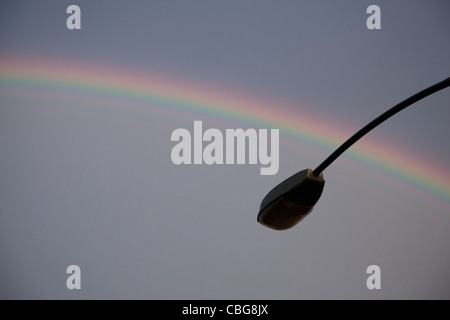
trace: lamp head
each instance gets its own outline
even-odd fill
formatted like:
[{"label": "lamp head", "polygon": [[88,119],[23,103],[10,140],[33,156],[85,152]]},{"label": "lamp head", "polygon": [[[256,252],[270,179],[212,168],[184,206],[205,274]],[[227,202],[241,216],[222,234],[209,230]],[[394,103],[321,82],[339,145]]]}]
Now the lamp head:
[{"label": "lamp head", "polygon": [[294,226],[310,213],[322,194],[325,182],[322,172],[317,176],[314,175],[311,169],[305,169],[295,174],[281,183],[270,191],[263,200],[261,204],[258,216],[258,222],[267,227],[277,230],[285,230]]}]

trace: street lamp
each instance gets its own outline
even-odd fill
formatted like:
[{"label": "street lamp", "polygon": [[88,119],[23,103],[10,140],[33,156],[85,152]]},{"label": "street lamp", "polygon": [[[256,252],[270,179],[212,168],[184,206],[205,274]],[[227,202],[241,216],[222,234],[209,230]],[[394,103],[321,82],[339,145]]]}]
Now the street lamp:
[{"label": "street lamp", "polygon": [[323,171],[344,152],[357,141],[374,128],[386,120],[407,107],[420,100],[449,86],[450,86],[450,77],[421,91],[396,105],[372,121],[356,133],[346,141],[338,148],[314,170],[308,169],[303,170],[295,174],[284,181],[274,188],[266,195],[261,204],[257,220],[263,225],[276,230],[285,230],[294,226],[310,213],[322,194],[325,183],[323,176]]}]

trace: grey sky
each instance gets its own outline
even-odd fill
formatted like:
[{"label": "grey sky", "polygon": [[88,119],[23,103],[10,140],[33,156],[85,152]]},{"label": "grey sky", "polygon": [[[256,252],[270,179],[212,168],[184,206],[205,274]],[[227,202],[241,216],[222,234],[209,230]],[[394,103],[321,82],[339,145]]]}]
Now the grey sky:
[{"label": "grey sky", "polygon": [[[227,120],[222,128],[195,113],[184,118],[140,115],[97,109],[93,100],[80,107],[76,99],[59,104],[54,101],[8,94],[4,85],[0,86],[0,298],[34,298],[253,299],[345,299],[450,298],[450,214],[424,204],[390,185],[385,172],[378,181],[356,174],[352,169],[377,170],[346,156],[325,171],[325,192],[311,215],[290,231],[275,232],[255,222],[261,200],[271,188],[298,170],[317,166],[333,149],[318,148],[313,155],[285,144],[286,136],[280,133],[280,171],[274,176],[259,176],[259,165],[174,165],[170,159],[172,131],[180,127],[192,130],[193,120],[201,120],[220,129],[249,126],[244,120]],[[0,5],[0,56],[15,55],[95,63],[106,68],[113,66],[161,73],[201,83],[211,83],[232,95],[243,93],[265,100],[286,102],[292,114],[317,112],[355,131],[396,103],[450,75],[450,4],[444,1],[77,1],[3,1]],[[448,135],[450,89],[445,90],[402,112],[370,134],[374,137],[445,168],[450,162]],[[81,267],[83,289],[70,291],[66,287],[66,267],[74,263]],[[66,8],[72,3],[81,6],[81,31],[66,29]],[[373,3],[381,7],[381,30],[366,29],[366,8]],[[366,268],[373,263],[381,267],[382,290],[368,290]]]}]

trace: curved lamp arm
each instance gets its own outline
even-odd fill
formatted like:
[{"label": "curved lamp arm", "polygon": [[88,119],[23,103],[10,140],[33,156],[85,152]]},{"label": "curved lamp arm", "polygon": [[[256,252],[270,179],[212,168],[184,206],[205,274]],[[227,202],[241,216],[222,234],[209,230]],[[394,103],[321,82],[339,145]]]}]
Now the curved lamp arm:
[{"label": "curved lamp arm", "polygon": [[449,86],[450,86],[450,77],[432,86],[419,92],[405,100],[396,105],[372,121],[361,129],[345,142],[313,171],[313,175],[317,176],[322,172],[335,160],[344,152],[357,141],[370,131],[379,125],[386,120],[407,107],[424,98],[428,96]]}]

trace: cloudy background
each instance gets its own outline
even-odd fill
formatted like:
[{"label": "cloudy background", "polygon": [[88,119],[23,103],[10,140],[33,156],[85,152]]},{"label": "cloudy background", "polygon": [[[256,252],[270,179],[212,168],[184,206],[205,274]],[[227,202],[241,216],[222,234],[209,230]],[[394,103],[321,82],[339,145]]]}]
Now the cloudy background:
[{"label": "cloudy background", "polygon": [[[316,167],[334,149],[290,139],[280,130],[280,170],[276,176],[260,176],[259,165],[174,165],[170,159],[172,131],[179,127],[192,130],[193,120],[203,120],[205,127],[230,128],[257,126],[236,117],[225,119],[187,110],[180,115],[157,112],[162,107],[149,104],[144,114],[96,106],[95,91],[84,97],[78,90],[59,100],[38,93],[24,95],[3,81],[0,88],[0,299],[89,299],[93,298],[186,299],[450,299],[450,204],[448,199],[437,198],[425,188],[406,186],[405,182],[346,155],[325,171],[326,190],[311,215],[294,228],[280,233],[257,224],[256,218],[261,200],[272,187],[300,169]],[[394,104],[450,75],[450,6],[448,1],[74,1],[2,1],[0,5],[0,56],[44,59],[152,74],[163,74],[188,83],[211,85],[230,97],[244,95],[266,102],[281,101],[288,107],[283,113],[316,115],[332,126],[337,124],[354,132]],[[385,123],[358,144],[369,144],[373,137],[401,153],[408,150],[422,162],[446,168],[450,162],[449,136],[450,94],[448,89],[422,101]],[[73,3],[81,7],[81,31],[66,29],[66,8]],[[381,30],[366,29],[366,8],[373,3],[381,7]],[[66,267],[73,264],[81,266],[81,290],[66,289]],[[381,290],[366,289],[366,268],[373,263],[381,267]],[[397,186],[411,188],[430,201],[419,201]]]}]

